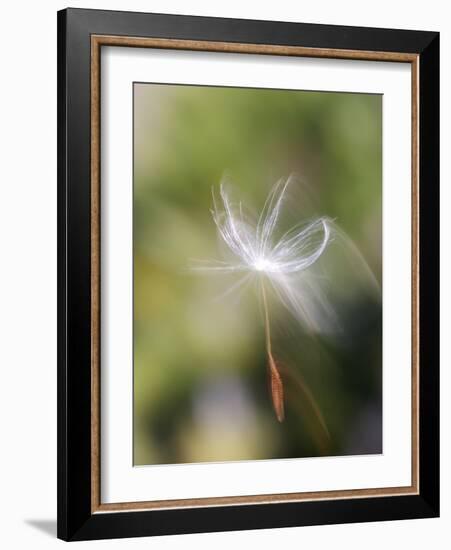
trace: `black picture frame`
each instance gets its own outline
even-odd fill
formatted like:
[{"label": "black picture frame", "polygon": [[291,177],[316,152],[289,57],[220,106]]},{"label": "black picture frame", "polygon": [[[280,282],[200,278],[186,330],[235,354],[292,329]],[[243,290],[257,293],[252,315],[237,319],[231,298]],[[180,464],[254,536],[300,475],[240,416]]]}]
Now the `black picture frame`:
[{"label": "black picture frame", "polygon": [[[435,517],[439,515],[439,33],[431,32],[168,15],[77,9],[58,11],[58,537],[65,540],[80,540],[281,527]],[[419,65],[418,95],[419,105],[418,131],[419,191],[419,379],[418,394],[419,416],[419,494],[294,502],[231,505],[96,513],[92,511],[91,364],[92,345],[91,228],[91,35],[100,35],[301,47],[349,51],[394,52],[417,55]]]}]

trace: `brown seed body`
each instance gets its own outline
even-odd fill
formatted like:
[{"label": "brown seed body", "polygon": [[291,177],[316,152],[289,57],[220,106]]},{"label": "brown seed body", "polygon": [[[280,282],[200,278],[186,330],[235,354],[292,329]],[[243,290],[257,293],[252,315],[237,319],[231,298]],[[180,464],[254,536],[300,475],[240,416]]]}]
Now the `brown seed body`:
[{"label": "brown seed body", "polygon": [[282,378],[281,377],[275,361],[272,356],[272,354],[268,354],[269,374],[270,378],[270,382],[271,394],[274,410],[277,418],[279,422],[283,421],[285,416],[284,409],[284,394]]}]

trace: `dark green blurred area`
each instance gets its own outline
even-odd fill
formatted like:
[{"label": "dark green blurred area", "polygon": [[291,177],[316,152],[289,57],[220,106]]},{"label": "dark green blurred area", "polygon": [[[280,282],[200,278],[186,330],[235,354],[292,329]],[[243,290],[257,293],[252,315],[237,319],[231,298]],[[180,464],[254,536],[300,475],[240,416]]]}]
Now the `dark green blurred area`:
[{"label": "dark green blurred area", "polygon": [[245,201],[260,209],[271,186],[280,178],[295,172],[312,188],[318,213],[336,219],[357,245],[381,282],[382,120],[382,97],[377,95],[134,84],[134,465],[378,453],[382,451],[382,332],[380,304],[357,292],[348,292],[342,322],[346,335],[345,342],[306,335],[287,311],[285,322],[293,327],[276,335],[276,346],[283,349],[314,398],[330,433],[326,438],[303,393],[288,387],[286,421],[280,425],[275,417],[268,392],[264,332],[258,302],[252,292],[244,294],[240,301],[216,299],[224,290],[220,279],[193,275],[188,269],[191,258],[219,258],[217,236],[211,216],[212,187],[217,187],[226,172],[233,181]]}]

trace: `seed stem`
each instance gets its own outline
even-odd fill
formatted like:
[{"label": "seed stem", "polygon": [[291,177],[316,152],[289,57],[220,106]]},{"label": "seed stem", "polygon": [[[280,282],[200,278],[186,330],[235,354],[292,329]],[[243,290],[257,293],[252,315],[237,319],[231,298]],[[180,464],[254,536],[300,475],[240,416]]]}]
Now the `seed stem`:
[{"label": "seed stem", "polygon": [[265,327],[266,345],[268,356],[272,356],[271,335],[269,317],[269,312],[266,294],[264,283],[263,279],[261,279],[261,287],[263,303],[264,315],[265,323]]},{"label": "seed stem", "polygon": [[280,423],[284,420],[284,392],[282,379],[279,370],[272,354],[271,337],[268,303],[263,279],[261,279],[261,288],[264,313],[265,325],[266,349],[268,357],[268,363],[270,379],[271,396],[274,409],[277,418]]}]

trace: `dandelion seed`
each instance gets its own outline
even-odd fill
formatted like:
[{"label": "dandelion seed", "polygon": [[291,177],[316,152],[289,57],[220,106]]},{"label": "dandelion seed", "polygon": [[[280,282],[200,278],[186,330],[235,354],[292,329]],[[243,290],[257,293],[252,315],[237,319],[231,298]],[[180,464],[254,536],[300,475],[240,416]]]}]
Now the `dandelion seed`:
[{"label": "dandelion seed", "polygon": [[306,328],[312,332],[330,332],[332,326],[337,326],[336,312],[324,295],[319,278],[310,273],[310,269],[322,256],[336,237],[354,257],[371,272],[355,246],[335,224],[331,218],[323,216],[307,221],[298,221],[285,232],[281,231],[283,210],[287,199],[287,192],[295,177],[291,177],[279,180],[269,193],[259,217],[255,219],[243,205],[232,200],[224,183],[220,184],[219,201],[213,190],[213,208],[211,212],[220,240],[224,246],[226,259],[210,261],[199,261],[191,269],[206,273],[240,274],[240,278],[223,295],[245,288],[251,279],[255,279],[263,307],[269,382],[273,407],[278,420],[282,422],[284,418],[284,387],[280,369],[272,351],[271,338],[271,326],[267,294],[269,288],[283,306]]},{"label": "dandelion seed", "polygon": [[221,207],[213,192],[213,204],[212,215],[220,237],[231,254],[231,259],[227,261],[204,262],[193,269],[209,272],[229,273],[242,272],[244,277],[233,286],[239,286],[253,274],[260,279],[260,289],[264,311],[266,346],[271,393],[274,410],[277,418],[281,422],[284,418],[284,402],[283,381],[271,348],[271,337],[269,311],[265,287],[265,280],[269,282],[282,303],[295,314],[297,318],[313,326],[313,320],[309,316],[308,307],[291,285],[291,276],[305,270],[317,261],[326,248],[331,238],[331,232],[328,218],[322,217],[308,223],[297,224],[278,239],[275,234],[286,194],[291,178],[277,183],[269,194],[258,220],[254,222],[244,209],[242,203],[235,204],[230,200],[223,182],[220,187]]}]

